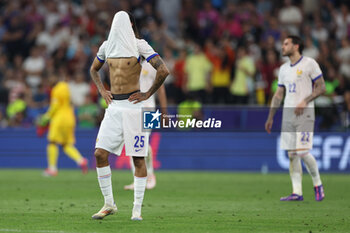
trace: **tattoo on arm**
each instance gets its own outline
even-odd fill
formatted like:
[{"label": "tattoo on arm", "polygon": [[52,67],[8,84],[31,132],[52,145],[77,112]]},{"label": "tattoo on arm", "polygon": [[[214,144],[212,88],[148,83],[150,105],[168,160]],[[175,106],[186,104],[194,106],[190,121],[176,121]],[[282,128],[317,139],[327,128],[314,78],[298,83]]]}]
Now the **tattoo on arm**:
[{"label": "tattoo on arm", "polygon": [[326,89],[325,87],[325,83],[323,77],[317,79],[314,84],[314,89],[312,93],[312,94],[305,98],[305,101],[308,103],[312,101],[321,95],[325,93]]},{"label": "tattoo on arm", "polygon": [[156,56],[149,61],[152,66],[157,70],[159,70],[157,69],[161,66],[160,65],[164,64],[164,63],[160,56]]},{"label": "tattoo on arm", "polygon": [[100,67],[95,67],[94,63],[96,62],[94,61],[90,69],[90,75],[92,79],[96,85],[100,93],[101,93],[102,90],[104,90],[104,86],[103,85],[99,74],[98,71],[102,66]]},{"label": "tattoo on arm", "polygon": [[271,103],[269,114],[268,118],[273,119],[274,116],[280,106],[283,99],[284,90],[285,89],[281,87],[281,89],[279,88],[273,97]]},{"label": "tattoo on arm", "polygon": [[148,91],[149,95],[150,96],[154,94],[159,88],[163,83],[165,79],[169,74],[169,71],[163,61],[160,57],[161,56],[156,56],[150,60],[150,64],[157,70],[156,77],[153,83],[153,84]]}]

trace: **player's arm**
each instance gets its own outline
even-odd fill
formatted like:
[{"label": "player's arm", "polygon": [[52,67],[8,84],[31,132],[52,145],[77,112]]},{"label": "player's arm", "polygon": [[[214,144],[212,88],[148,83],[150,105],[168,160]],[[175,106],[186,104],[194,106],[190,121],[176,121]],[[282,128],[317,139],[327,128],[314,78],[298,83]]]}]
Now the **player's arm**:
[{"label": "player's arm", "polygon": [[90,75],[92,79],[96,85],[101,95],[105,100],[108,105],[110,104],[112,100],[112,96],[111,92],[106,90],[103,85],[101,78],[98,72],[102,67],[104,63],[103,63],[96,58],[98,57],[96,57],[93,62],[90,68]]},{"label": "player's arm", "polygon": [[164,85],[161,85],[157,92],[157,98],[158,98],[161,110],[161,111],[163,114],[167,114],[167,104],[166,91]]},{"label": "player's arm", "polygon": [[315,99],[326,92],[326,88],[324,79],[322,76],[319,78],[314,82],[313,91],[311,95],[305,98],[305,101],[307,104]]},{"label": "player's arm", "polygon": [[160,88],[163,83],[165,79],[169,74],[169,71],[160,56],[156,56],[149,60],[149,62],[156,70],[156,76],[154,81],[153,84],[148,91],[144,93],[142,92],[138,92],[133,94],[129,97],[129,101],[136,101],[133,103],[137,103],[147,99],[151,96]]},{"label": "player's arm", "polygon": [[285,89],[285,87],[283,86],[278,86],[277,90],[274,95],[271,102],[269,114],[267,120],[265,124],[265,129],[269,134],[271,131],[274,116],[281,104],[284,97]]},{"label": "player's arm", "polygon": [[295,114],[297,115],[301,115],[302,114],[304,109],[308,104],[309,103],[318,97],[326,92],[325,82],[323,76],[321,76],[315,80],[312,93],[307,97],[300,103],[298,105],[295,110]]},{"label": "player's arm", "polygon": [[44,114],[51,118],[59,108],[59,104],[60,106],[58,99],[56,98],[52,98],[50,104],[49,108],[47,112]]}]

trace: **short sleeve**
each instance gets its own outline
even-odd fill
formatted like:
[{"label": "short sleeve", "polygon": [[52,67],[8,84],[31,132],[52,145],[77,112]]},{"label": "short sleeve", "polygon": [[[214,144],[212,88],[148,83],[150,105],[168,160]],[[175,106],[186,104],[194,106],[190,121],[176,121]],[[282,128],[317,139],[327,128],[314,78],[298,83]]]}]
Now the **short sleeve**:
[{"label": "short sleeve", "polygon": [[107,41],[104,41],[100,47],[97,53],[96,59],[97,58],[101,63],[105,63],[105,56],[106,58],[105,53],[106,45]]},{"label": "short sleeve", "polygon": [[278,75],[278,86],[281,87],[285,87],[283,77],[283,69],[284,68],[280,67]]},{"label": "short sleeve", "polygon": [[310,75],[309,75],[313,82],[322,77],[322,72],[317,62],[313,59],[311,59],[310,66]]},{"label": "short sleeve", "polygon": [[148,42],[142,39],[138,39],[137,42],[137,47],[140,55],[144,57],[147,61],[148,62],[154,57],[159,55],[159,54],[155,52],[153,48],[148,44]]}]

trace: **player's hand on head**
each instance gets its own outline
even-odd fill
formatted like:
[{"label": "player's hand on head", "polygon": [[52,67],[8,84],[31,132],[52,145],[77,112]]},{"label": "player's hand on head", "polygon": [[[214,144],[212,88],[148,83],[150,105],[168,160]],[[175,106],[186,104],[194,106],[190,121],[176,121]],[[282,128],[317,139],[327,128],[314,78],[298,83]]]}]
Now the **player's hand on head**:
[{"label": "player's hand on head", "polygon": [[133,103],[135,104],[148,99],[149,97],[147,91],[146,93],[144,92],[137,92],[133,94],[127,99],[131,102],[135,102]]},{"label": "player's hand on head", "polygon": [[110,91],[105,90],[101,92],[102,97],[104,98],[108,106],[112,101],[113,97]]}]

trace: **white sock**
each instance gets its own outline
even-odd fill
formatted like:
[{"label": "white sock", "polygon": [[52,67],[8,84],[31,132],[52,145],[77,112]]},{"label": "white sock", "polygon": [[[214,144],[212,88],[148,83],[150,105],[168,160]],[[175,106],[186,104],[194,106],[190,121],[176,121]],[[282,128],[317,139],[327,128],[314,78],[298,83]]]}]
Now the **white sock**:
[{"label": "white sock", "polygon": [[151,146],[149,144],[148,155],[145,159],[147,169],[147,173],[148,177],[152,176],[154,172],[153,163],[153,155]]},{"label": "white sock", "polygon": [[134,203],[133,211],[132,215],[137,217],[141,216],[141,209],[144,197],[145,190],[147,179],[147,177],[138,177],[134,176]]},{"label": "white sock", "polygon": [[102,193],[104,197],[105,204],[112,205],[114,204],[113,192],[112,191],[111,172],[110,166],[108,164],[108,166],[100,168],[96,167],[97,172],[99,185]]},{"label": "white sock", "polygon": [[293,193],[300,195],[302,195],[302,170],[300,156],[299,156],[295,153],[289,153],[290,164],[289,168],[291,180],[292,181]]},{"label": "white sock", "polygon": [[301,156],[301,157],[308,171],[312,178],[313,184],[314,186],[318,186],[322,184],[320,177],[320,176],[316,160],[315,159],[311,153],[308,153]]}]

